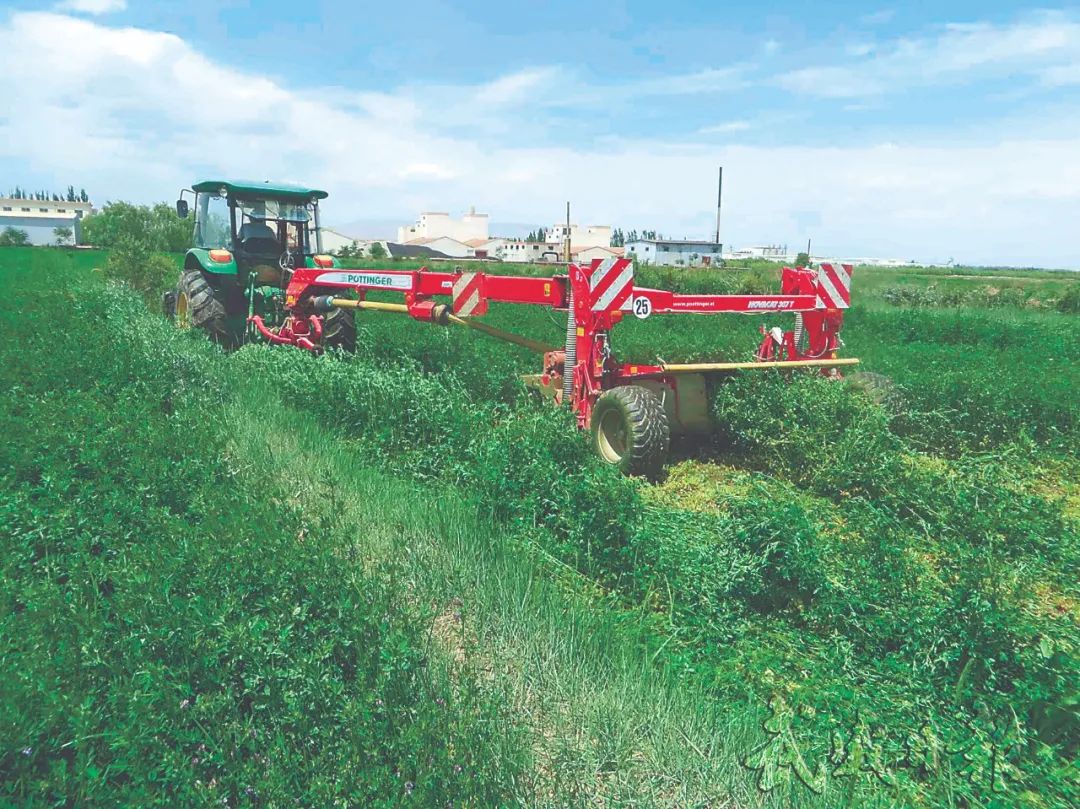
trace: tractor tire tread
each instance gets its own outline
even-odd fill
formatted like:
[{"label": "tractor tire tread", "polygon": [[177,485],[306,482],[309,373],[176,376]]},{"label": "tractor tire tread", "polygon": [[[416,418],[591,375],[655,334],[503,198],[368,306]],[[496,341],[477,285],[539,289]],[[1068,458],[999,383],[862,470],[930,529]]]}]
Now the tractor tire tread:
[{"label": "tractor tire tread", "polygon": [[357,337],[354,312],[343,309],[333,309],[325,315],[323,322],[323,331],[322,344],[327,347],[336,347],[349,351],[355,351]]},{"label": "tractor tire tread", "polygon": [[226,305],[204,277],[201,270],[194,268],[182,271],[177,291],[186,295],[188,300],[192,325],[202,328],[214,341],[230,347],[235,341],[228,325]]}]

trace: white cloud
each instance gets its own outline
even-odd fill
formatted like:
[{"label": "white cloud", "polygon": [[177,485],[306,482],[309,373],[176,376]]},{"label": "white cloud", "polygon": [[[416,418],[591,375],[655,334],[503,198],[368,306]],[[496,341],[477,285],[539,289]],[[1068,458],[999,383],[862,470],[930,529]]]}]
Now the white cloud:
[{"label": "white cloud", "polygon": [[863,24],[872,26],[877,25],[882,25],[891,21],[895,16],[895,9],[883,9],[881,10],[863,15],[860,20]]},{"label": "white cloud", "polygon": [[1005,25],[983,23],[946,25],[934,34],[926,37],[900,39],[888,45],[862,50],[858,44],[848,46],[849,55],[857,57],[842,64],[805,67],[777,77],[774,83],[792,92],[820,97],[843,98],[881,94],[918,86],[935,86],[944,83],[965,83],[987,78],[1038,77],[1048,70],[1069,69],[1080,65],[1080,24],[1060,13],[1045,13],[1029,19]]},{"label": "white cloud", "polygon": [[125,10],[127,6],[127,0],[64,0],[54,7],[60,11],[70,11],[95,15],[101,15]]},{"label": "white cloud", "polygon": [[1080,60],[1076,64],[1058,65],[1046,69],[1041,75],[1043,84],[1052,87],[1056,87],[1080,84]]},{"label": "white cloud", "polygon": [[708,126],[698,129],[698,134],[727,134],[744,131],[751,129],[751,125],[748,121],[742,120],[736,120]]},{"label": "white cloud", "polygon": [[[1080,134],[1080,127],[1062,125],[1053,139],[988,137],[978,146],[960,139],[936,143],[831,147],[744,145],[719,146],[705,138],[606,139],[601,147],[529,147],[516,138],[429,126],[446,108],[437,90],[414,86],[406,92],[364,93],[287,85],[217,63],[172,34],[108,26],[55,14],[15,13],[0,28],[0,168],[14,180],[25,171],[27,184],[86,186],[97,199],[165,200],[198,176],[215,173],[309,183],[327,188],[329,221],[393,215],[410,220],[419,209],[459,210],[472,203],[501,221],[545,222],[557,218],[569,197],[579,218],[696,237],[712,232],[715,166],[725,165],[724,240],[744,243],[813,241],[824,252],[1080,265],[1074,222],[1080,221]],[[517,74],[460,90],[461,98],[493,97],[511,105],[544,84],[535,74]],[[674,76],[671,86],[689,89],[716,86],[721,75]],[[606,106],[596,120],[602,134],[624,130]],[[536,119],[516,114],[511,106],[508,123],[527,130]],[[727,131],[741,131],[744,120],[716,123]]]}]

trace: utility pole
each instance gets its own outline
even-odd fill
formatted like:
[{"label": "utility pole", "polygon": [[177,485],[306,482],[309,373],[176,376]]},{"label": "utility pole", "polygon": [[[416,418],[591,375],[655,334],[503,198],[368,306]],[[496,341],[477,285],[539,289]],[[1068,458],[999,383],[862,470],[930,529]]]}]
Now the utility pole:
[{"label": "utility pole", "polygon": [[721,210],[722,194],[723,166],[719,167],[718,182],[718,189],[716,217],[715,243],[717,247],[718,252],[720,248],[720,232]]},{"label": "utility pole", "polygon": [[570,235],[571,231],[570,222],[570,202],[567,200],[566,207],[566,225],[564,245],[565,249],[565,259],[568,265],[571,261],[571,239]]}]

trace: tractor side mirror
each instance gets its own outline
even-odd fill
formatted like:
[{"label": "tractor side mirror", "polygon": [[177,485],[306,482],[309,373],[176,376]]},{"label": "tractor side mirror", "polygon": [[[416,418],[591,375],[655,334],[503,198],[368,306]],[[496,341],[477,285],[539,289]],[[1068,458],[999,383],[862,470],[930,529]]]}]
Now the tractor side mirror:
[{"label": "tractor side mirror", "polygon": [[189,211],[189,205],[187,201],[183,199],[178,199],[176,202],[176,210],[178,217],[183,219],[188,217]]}]

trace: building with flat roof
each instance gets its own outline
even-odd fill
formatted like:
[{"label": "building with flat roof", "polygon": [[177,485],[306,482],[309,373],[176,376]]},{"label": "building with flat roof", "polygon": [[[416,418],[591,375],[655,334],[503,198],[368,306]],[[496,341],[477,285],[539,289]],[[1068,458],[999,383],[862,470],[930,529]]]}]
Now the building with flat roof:
[{"label": "building with flat roof", "polygon": [[488,240],[489,214],[477,213],[473,207],[459,219],[452,218],[447,212],[422,212],[414,224],[398,227],[398,243],[407,243],[422,239],[450,238],[462,243],[477,239]]},{"label": "building with flat roof", "polygon": [[569,236],[572,249],[597,246],[602,247],[610,246],[612,234],[612,227],[608,225],[593,225],[582,227],[576,224],[564,224],[555,225],[547,230],[545,237],[546,241],[563,245]]},{"label": "building with flat roof", "polygon": [[31,244],[38,245],[53,245],[57,243],[55,228],[69,228],[72,232],[72,238],[68,244],[76,245],[80,243],[81,230],[80,225],[82,218],[94,212],[92,203],[22,199],[0,197],[0,231],[9,227],[26,232]]},{"label": "building with flat roof", "polygon": [[642,239],[626,243],[625,256],[636,260],[642,263],[669,266],[710,266],[721,262],[722,244],[709,240],[688,240]]}]

